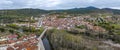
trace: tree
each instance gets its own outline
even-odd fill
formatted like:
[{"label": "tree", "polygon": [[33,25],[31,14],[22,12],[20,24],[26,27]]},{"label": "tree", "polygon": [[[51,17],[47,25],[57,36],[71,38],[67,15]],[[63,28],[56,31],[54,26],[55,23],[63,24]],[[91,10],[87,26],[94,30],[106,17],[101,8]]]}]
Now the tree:
[{"label": "tree", "polygon": [[5,29],[2,27],[0,27],[0,31],[3,32],[5,32]]},{"label": "tree", "polygon": [[7,26],[14,29],[20,29],[18,28],[20,27],[15,24],[8,24]]},{"label": "tree", "polygon": [[13,34],[14,32],[14,30],[13,29],[9,29],[9,32]]}]

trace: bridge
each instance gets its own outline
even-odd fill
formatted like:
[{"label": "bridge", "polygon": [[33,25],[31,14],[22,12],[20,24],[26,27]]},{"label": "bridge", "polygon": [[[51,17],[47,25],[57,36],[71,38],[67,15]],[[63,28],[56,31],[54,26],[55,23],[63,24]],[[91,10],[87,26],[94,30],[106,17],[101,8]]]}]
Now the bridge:
[{"label": "bridge", "polygon": [[[38,50],[45,50],[45,45],[44,47],[43,41],[42,41],[45,35],[45,33],[48,29],[48,27],[46,28],[45,29],[38,38],[39,41],[38,46]],[[38,24],[38,28],[41,27],[42,27],[42,22],[45,16],[41,17],[43,18],[39,18]]]},{"label": "bridge", "polygon": [[46,28],[38,38],[39,41],[38,46],[38,50],[45,50],[45,48],[43,44],[42,38],[44,37],[45,33],[46,32],[48,28]]}]

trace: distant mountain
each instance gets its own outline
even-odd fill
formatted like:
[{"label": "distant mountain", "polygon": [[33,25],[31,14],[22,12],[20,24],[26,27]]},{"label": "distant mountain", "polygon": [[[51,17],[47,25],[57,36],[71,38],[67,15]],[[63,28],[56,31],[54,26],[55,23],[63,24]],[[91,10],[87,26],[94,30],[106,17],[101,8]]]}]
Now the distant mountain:
[{"label": "distant mountain", "polygon": [[86,9],[94,10],[98,9],[100,9],[92,6],[88,6],[90,7],[86,7]]},{"label": "distant mountain", "polygon": [[101,10],[105,10],[113,13],[114,14],[119,14],[120,16],[120,10],[116,9],[104,8]]},{"label": "distant mountain", "polygon": [[83,14],[87,13],[91,13],[98,12],[96,11],[100,9],[93,7],[89,6],[91,7],[81,8],[76,8],[78,9],[75,8],[67,10],[65,11],[68,13],[79,13]]},{"label": "distant mountain", "polygon": [[13,9],[9,10],[11,9],[7,10],[0,10],[0,15],[13,16],[38,16],[39,14],[43,14],[48,13],[48,11],[40,9],[30,9],[26,8],[28,9]]},{"label": "distant mountain", "polygon": [[84,14],[97,13],[105,13],[116,14],[120,14],[120,10],[107,8],[100,9],[92,6],[84,8],[76,8],[64,10],[53,10],[51,11],[58,12],[65,12],[71,14]]},{"label": "distant mountain", "polygon": [[52,12],[57,13],[62,13],[75,14],[89,14],[94,13],[92,14],[97,13],[105,13],[116,14],[120,14],[120,10],[107,8],[100,9],[92,6],[88,6],[90,7],[82,8],[75,8],[71,9],[59,10],[49,10],[35,9],[30,8],[22,9],[13,9],[9,10],[11,9],[7,10],[0,10],[0,16],[39,16],[41,14],[54,13]]}]

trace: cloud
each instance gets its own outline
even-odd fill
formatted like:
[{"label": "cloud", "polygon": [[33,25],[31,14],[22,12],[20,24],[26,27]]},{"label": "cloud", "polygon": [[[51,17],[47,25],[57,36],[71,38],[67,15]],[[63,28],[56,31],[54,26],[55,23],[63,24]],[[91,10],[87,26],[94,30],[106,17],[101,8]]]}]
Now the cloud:
[{"label": "cloud", "polygon": [[49,7],[47,8],[56,6],[59,4],[60,4],[61,1],[59,0],[44,0],[46,1],[40,0],[31,0],[27,2],[27,6],[30,7],[37,7],[35,8],[44,7]]},{"label": "cloud", "polygon": [[120,0],[96,0],[95,3],[92,3],[93,6],[100,7],[119,7],[120,5]]},{"label": "cloud", "polygon": [[9,4],[10,6],[13,2],[12,1],[4,0],[2,1],[0,1],[0,6],[1,8],[5,8],[9,7]]},{"label": "cloud", "polygon": [[109,0],[111,1],[107,0],[0,0],[0,9],[9,9],[24,8],[32,8],[47,9],[68,9],[78,7],[82,7],[93,6],[101,8],[103,8],[107,7],[120,9],[119,7],[120,5],[120,0]]},{"label": "cloud", "polygon": [[12,1],[6,0],[2,0],[4,1],[0,1],[0,5],[12,4]]}]

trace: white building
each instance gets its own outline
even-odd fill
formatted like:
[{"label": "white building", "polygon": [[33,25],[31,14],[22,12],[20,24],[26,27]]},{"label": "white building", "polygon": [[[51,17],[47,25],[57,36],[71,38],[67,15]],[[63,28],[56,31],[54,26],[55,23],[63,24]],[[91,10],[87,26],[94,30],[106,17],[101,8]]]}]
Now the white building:
[{"label": "white building", "polygon": [[0,50],[7,50],[7,46],[0,46]]}]

